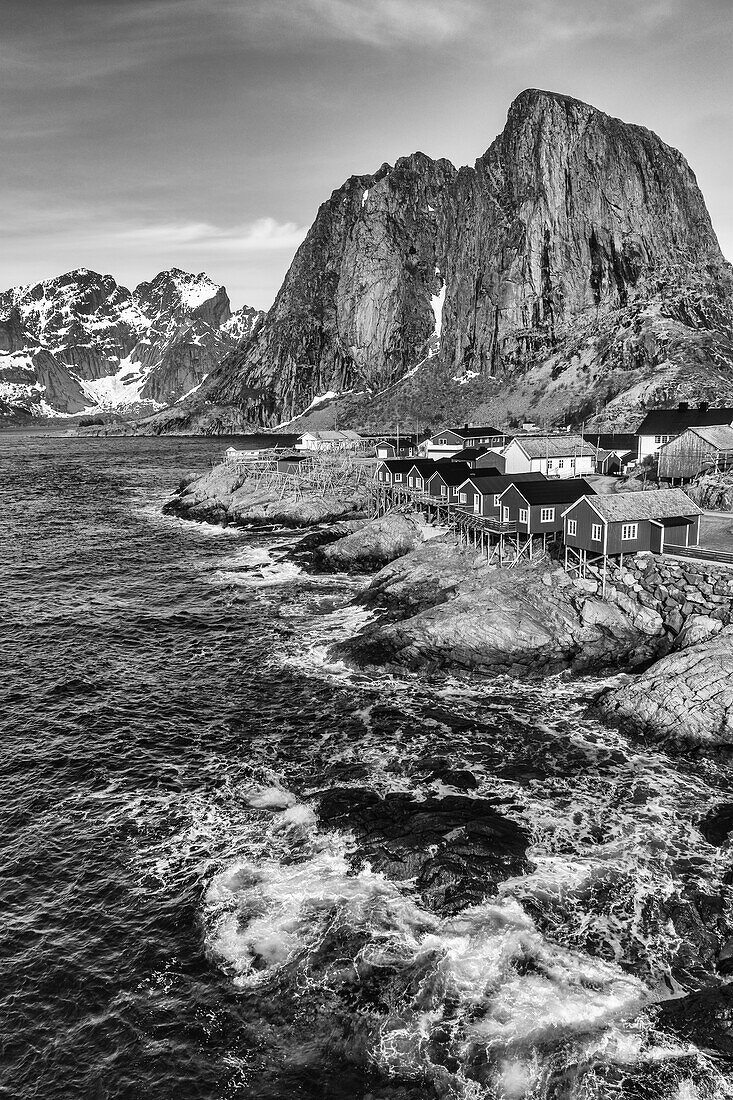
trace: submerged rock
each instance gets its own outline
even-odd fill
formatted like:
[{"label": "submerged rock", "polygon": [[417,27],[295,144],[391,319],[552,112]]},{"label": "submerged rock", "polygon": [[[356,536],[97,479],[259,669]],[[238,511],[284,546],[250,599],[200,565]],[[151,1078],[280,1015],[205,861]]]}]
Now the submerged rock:
[{"label": "submerged rock", "polygon": [[603,692],[593,705],[593,712],[619,727],[670,740],[712,746],[733,746],[733,627],[726,627],[717,636],[663,658],[635,679]]},{"label": "submerged rock", "polygon": [[501,804],[488,799],[453,794],[416,801],[408,793],[392,792],[384,798],[369,790],[346,788],[330,790],[321,796],[319,810],[320,818],[329,825],[346,828],[358,838],[360,859],[367,858],[374,869],[397,881],[412,879],[428,907],[446,913],[453,913],[495,894],[501,881],[526,869],[525,855],[530,837],[522,827],[503,815]]},{"label": "submerged rock", "polygon": [[704,1050],[733,1060],[733,983],[729,982],[722,985],[662,1003],[659,1007],[659,1022],[666,1028],[672,1031],[680,1038]]}]

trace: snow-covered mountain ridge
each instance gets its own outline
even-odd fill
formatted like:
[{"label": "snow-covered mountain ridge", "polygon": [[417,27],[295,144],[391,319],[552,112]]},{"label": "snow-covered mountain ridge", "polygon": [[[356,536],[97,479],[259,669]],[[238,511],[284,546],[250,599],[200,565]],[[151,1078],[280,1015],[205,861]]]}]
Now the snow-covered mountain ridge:
[{"label": "snow-covered mountain ridge", "polygon": [[159,409],[196,389],[225,354],[247,339],[261,313],[246,306],[232,314],[226,290],[203,273],[193,274],[177,269],[161,272],[152,281],[140,283],[132,292],[111,277],[82,268],[33,285],[14,287],[0,294],[0,418],[20,415],[65,416],[111,409]]}]

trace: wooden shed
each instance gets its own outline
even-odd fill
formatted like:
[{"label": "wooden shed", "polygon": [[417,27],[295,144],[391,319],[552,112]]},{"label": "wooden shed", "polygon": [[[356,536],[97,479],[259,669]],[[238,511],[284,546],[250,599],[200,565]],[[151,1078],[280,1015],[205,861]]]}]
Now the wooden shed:
[{"label": "wooden shed", "polygon": [[564,542],[570,551],[581,551],[583,555],[614,556],[642,551],[662,552],[675,546],[682,547],[698,545],[701,510],[681,488],[593,496],[572,502],[563,512]]},{"label": "wooden shed", "polygon": [[660,447],[658,452],[659,472],[660,479],[674,482],[691,480],[705,470],[728,469],[733,466],[733,427],[726,425],[690,426],[678,436]]}]

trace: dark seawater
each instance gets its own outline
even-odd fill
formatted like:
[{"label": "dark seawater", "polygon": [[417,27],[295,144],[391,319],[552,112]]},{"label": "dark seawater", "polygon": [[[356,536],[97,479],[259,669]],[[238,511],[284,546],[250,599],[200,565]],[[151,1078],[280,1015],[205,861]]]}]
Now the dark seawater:
[{"label": "dark seawater", "polygon": [[730,771],[723,765],[635,744],[580,717],[590,686],[556,679],[541,687],[477,678],[369,677],[345,668],[329,656],[328,645],[357,628],[365,614],[348,606],[359,579],[309,576],[287,559],[292,533],[226,531],[164,518],[159,507],[184,471],[206,468],[231,439],[80,439],[28,433],[0,435],[2,546],[0,561],[1,882],[0,1095],[14,1100],[242,1098],[641,1098],[688,1100],[732,1096],[730,1064],[666,1030],[656,1003],[721,981],[714,960],[729,931],[731,848],[708,844],[696,825],[711,806],[730,799]]}]

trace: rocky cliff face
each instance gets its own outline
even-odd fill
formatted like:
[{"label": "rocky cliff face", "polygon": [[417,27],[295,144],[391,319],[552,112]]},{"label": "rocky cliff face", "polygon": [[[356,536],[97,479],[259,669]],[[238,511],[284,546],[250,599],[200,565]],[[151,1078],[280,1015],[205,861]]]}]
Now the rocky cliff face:
[{"label": "rocky cliff face", "polygon": [[85,411],[133,406],[155,408],[171,403],[199,385],[225,353],[249,336],[259,313],[247,307],[232,315],[226,291],[202,274],[194,275],[176,269],[158,274],[152,282],[140,284],[133,292],[117,284],[112,277],[81,269],[35,285],[15,288],[0,294],[0,415],[10,416],[12,411],[44,415],[73,414]]},{"label": "rocky cliff face", "polygon": [[530,89],[512,104],[504,130],[473,168],[456,168],[418,153],[369,176],[353,177],[320,208],[312,229],[296,255],[278,297],[253,340],[226,358],[204,388],[203,396],[214,403],[236,405],[257,423],[272,424],[302,413],[319,395],[348,393],[343,416],[363,425],[395,419],[491,419],[532,414],[553,420],[586,419],[608,406],[607,418],[622,418],[648,404],[683,396],[733,397],[733,279],[721,254],[695,177],[681,154],[641,127],[626,124],[568,97]]},{"label": "rocky cliff face", "polygon": [[440,322],[436,315],[445,281],[440,269],[449,208],[444,198],[457,173],[447,161],[434,161],[420,153],[381,168],[375,175],[353,177],[319,209],[315,223],[296,256],[271,311],[249,347],[225,362],[211,391],[223,404],[247,402],[254,416],[266,424],[296,416],[321,394],[359,389],[379,389],[402,378],[416,362],[435,351],[432,341]]}]

